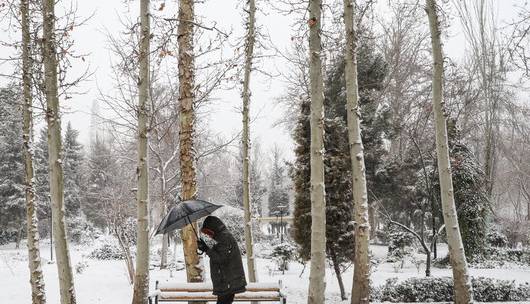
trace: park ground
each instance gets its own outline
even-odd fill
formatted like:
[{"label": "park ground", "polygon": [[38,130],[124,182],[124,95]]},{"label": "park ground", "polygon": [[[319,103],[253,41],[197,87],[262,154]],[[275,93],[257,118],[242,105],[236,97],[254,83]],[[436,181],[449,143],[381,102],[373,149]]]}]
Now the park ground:
[{"label": "park ground", "polygon": [[[75,285],[78,304],[95,304],[100,303],[129,304],[132,296],[132,287],[129,283],[125,263],[121,260],[99,260],[88,257],[98,242],[88,245],[71,245],[71,259],[75,274]],[[26,243],[22,243],[17,250],[14,244],[0,245],[0,303],[31,303]],[[306,303],[309,273],[309,265],[304,269],[302,264],[295,262],[290,262],[290,268],[284,273],[277,271],[275,263],[271,259],[257,258],[258,279],[262,282],[276,282],[281,280],[289,304],[299,304]],[[423,264],[419,270],[412,262],[406,261],[403,268],[399,268],[396,264],[381,262],[373,268],[372,280],[374,285],[382,285],[387,279],[396,277],[400,280],[412,277],[421,277],[425,274]],[[49,241],[44,239],[41,244],[47,303],[59,303],[59,289],[57,277],[57,269],[55,263],[50,262]],[[511,280],[521,283],[530,282],[530,268],[513,265],[495,269],[470,269],[471,275]],[[167,270],[158,270],[155,257],[150,273],[151,291],[157,280],[164,281],[185,282],[185,270]],[[341,302],[338,284],[332,269],[328,267],[326,275],[327,286],[326,297],[326,303],[349,303],[349,299]],[[387,246],[372,245],[371,249],[374,258],[383,262],[387,252]],[[352,268],[348,268],[343,274],[344,282],[348,292],[351,288],[352,278]],[[432,276],[451,276],[451,269],[434,267]],[[182,256],[182,249],[177,246],[176,265],[181,266]],[[446,248],[441,248],[441,254],[445,254]],[[256,251],[264,250],[268,249],[258,247]],[[205,267],[208,272],[207,260],[205,260]],[[156,256],[155,249],[152,254]]]}]

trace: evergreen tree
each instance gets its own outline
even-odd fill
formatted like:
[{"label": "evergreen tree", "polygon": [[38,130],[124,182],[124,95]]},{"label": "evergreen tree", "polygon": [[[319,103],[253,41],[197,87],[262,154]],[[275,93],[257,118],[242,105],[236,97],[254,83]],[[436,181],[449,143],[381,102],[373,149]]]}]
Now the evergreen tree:
[{"label": "evergreen tree", "polygon": [[[351,162],[349,151],[346,123],[344,61],[340,60],[334,63],[328,70],[328,76],[326,80],[325,101],[325,136],[324,140],[325,152],[326,223],[327,254],[333,264],[339,266],[352,260],[354,251],[352,186],[351,181]],[[375,53],[371,45],[363,43],[359,51],[359,85],[361,110],[363,118],[362,127],[362,138],[365,149],[365,157],[367,182],[370,189],[374,185],[375,173],[380,165],[381,158],[385,153],[383,146],[383,134],[387,121],[386,112],[381,110],[379,102],[373,98],[372,90],[380,90],[385,73],[385,65],[381,57]],[[310,112],[308,100],[300,105],[301,112],[294,133],[296,159],[291,169],[295,192],[294,226],[295,230],[295,240],[300,246],[300,254],[305,259],[309,259],[310,248],[311,218],[309,149],[310,135],[309,116]]]},{"label": "evergreen tree", "polygon": [[83,203],[82,210],[88,220],[98,227],[103,228],[108,226],[107,215],[104,211],[108,208],[109,202],[109,194],[112,193],[112,189],[114,182],[114,178],[111,173],[115,171],[116,162],[112,155],[111,147],[105,140],[98,136],[96,136],[91,148],[88,160],[88,166],[86,198],[86,204]]},{"label": "evergreen tree", "polygon": [[22,116],[19,104],[19,94],[13,85],[9,87],[0,89],[0,130],[3,130],[0,134],[0,243],[7,241],[19,241],[22,236],[25,220],[25,195],[24,172],[23,153],[22,132]]},{"label": "evergreen tree", "polygon": [[79,215],[81,204],[81,196],[83,172],[82,162],[83,158],[82,151],[83,147],[78,141],[79,132],[71,127],[70,121],[67,126],[64,138],[64,149],[63,160],[64,168],[65,206],[67,218],[72,218],[75,216]]},{"label": "evergreen tree", "polygon": [[[487,223],[488,219],[491,214],[491,206],[485,186],[486,184],[486,176],[475,156],[463,141],[455,121],[448,121],[447,127],[448,131],[448,139],[454,192],[454,196],[458,217],[458,221],[467,260],[472,261],[480,258],[486,249]],[[432,182],[434,189],[439,189],[439,182],[437,168],[438,167],[434,166],[431,175],[433,180]],[[440,199],[440,192],[436,191],[438,202]]]},{"label": "evergreen tree", "polygon": [[48,158],[47,129],[45,126],[39,131],[39,137],[35,144],[34,163],[35,177],[35,182],[34,184],[36,197],[35,198],[35,202],[37,209],[37,213],[39,220],[40,229],[39,230],[40,235],[44,237],[48,236],[51,223],[51,212],[49,194],[50,196],[49,181]]}]

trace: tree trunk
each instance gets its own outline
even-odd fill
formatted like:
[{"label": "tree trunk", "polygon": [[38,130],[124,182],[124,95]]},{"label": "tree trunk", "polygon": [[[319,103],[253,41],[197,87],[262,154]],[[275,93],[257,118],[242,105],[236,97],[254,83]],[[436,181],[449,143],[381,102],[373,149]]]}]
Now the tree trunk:
[{"label": "tree trunk", "polygon": [[131,285],[134,284],[135,272],[133,259],[129,248],[130,241],[126,238],[123,230],[121,226],[114,223],[114,233],[115,233],[119,243],[119,245],[123,252],[125,256],[125,262],[128,272],[129,277],[129,281]]},{"label": "tree trunk", "polygon": [[426,10],[428,17],[430,27],[434,67],[432,88],[433,92],[433,102],[436,127],[436,137],[437,157],[443,213],[445,222],[453,274],[455,297],[455,304],[471,303],[473,302],[471,281],[468,272],[467,264],[458,222],[453,193],[453,189],[447,136],[446,121],[444,115],[443,88],[443,58],[438,17],[438,8],[435,0],[426,0]]},{"label": "tree trunk", "polygon": [[33,182],[34,178],[32,140],[33,127],[32,106],[32,90],[31,77],[32,63],[30,41],[29,8],[29,0],[21,0],[20,7],[22,35],[22,69],[23,91],[23,134],[25,169],[26,218],[27,232],[28,261],[30,274],[30,280],[32,295],[32,304],[46,304],[44,279],[41,267],[41,261],[39,244],[38,221],[35,208],[35,195]]},{"label": "tree trunk", "polygon": [[243,158],[243,196],[244,218],[245,223],[244,227],[246,251],[249,282],[256,282],[255,260],[254,259],[252,233],[250,193],[249,178],[249,147],[250,143],[249,128],[249,121],[250,87],[250,78],[252,67],[253,56],[255,37],[255,16],[256,8],[254,0],[248,0],[248,30],[246,38],[244,78],[242,95],[243,101],[243,132],[242,136]]},{"label": "tree trunk", "polygon": [[310,178],[311,188],[311,259],[308,298],[308,304],[321,304],[325,302],[325,286],[326,236],[326,219],[325,210],[326,206],[324,180],[324,145],[323,141],[324,127],[324,104],[322,67],[321,56],[321,0],[309,0],[309,25],[310,29],[309,38],[309,60],[311,109],[310,120],[311,137],[310,148],[310,162],[311,174]]},{"label": "tree trunk", "polygon": [[[161,160],[159,159],[160,182],[161,200],[161,206],[162,213],[161,211],[162,217],[168,210],[166,192],[166,172],[165,167]],[[167,267],[168,250],[169,244],[169,233],[164,233],[162,240],[162,245],[161,252],[160,269],[166,269]]]},{"label": "tree trunk", "polygon": [[[178,58],[179,80],[179,121],[180,125],[179,136],[179,141],[181,189],[181,198],[184,200],[194,199],[196,195],[196,177],[195,162],[194,139],[195,108],[194,59],[193,42],[194,0],[180,0],[179,5],[178,20],[180,21],[178,27],[178,37],[179,51]],[[183,245],[186,267],[187,278],[188,282],[203,282],[203,272],[199,255],[197,253],[197,238],[190,224],[182,230],[181,236]],[[196,227],[196,223],[192,224]]]},{"label": "tree trunk", "polygon": [[132,304],[146,304],[148,300],[149,286],[149,224],[148,195],[148,182],[149,178],[148,167],[148,154],[147,150],[148,140],[148,130],[147,123],[149,112],[150,67],[150,23],[149,0],[140,0],[140,24],[139,63],[138,92],[139,92],[138,109],[138,138],[137,147],[138,151],[137,176],[137,248],[133,298]]},{"label": "tree trunk", "polygon": [[341,296],[341,300],[347,300],[347,297],[343,281],[339,263],[338,262],[335,254],[332,255],[332,260],[333,266],[338,282]]},{"label": "tree trunk", "polygon": [[163,236],[162,241],[161,256],[160,269],[166,269],[167,267],[167,261],[169,240],[169,236],[166,232]]},{"label": "tree trunk", "polygon": [[58,67],[56,55],[55,26],[55,0],[44,0],[43,7],[43,57],[45,73],[45,96],[47,104],[46,117],[48,128],[48,139],[50,190],[50,197],[51,201],[53,234],[55,238],[55,247],[59,281],[61,304],[72,304],[76,303],[74,284],[66,234],[64,199],[64,190],[62,160],[61,123],[59,109],[57,70]]},{"label": "tree trunk", "polygon": [[348,133],[352,171],[353,196],[354,202],[355,238],[354,272],[351,304],[369,303],[370,289],[369,283],[370,279],[370,266],[369,245],[370,233],[369,210],[366,183],[363,147],[361,136],[360,121],[361,114],[358,102],[359,97],[357,77],[357,46],[358,40],[354,15],[354,5],[351,0],[344,0],[344,16],[346,32],[345,74],[346,80],[347,116]]}]

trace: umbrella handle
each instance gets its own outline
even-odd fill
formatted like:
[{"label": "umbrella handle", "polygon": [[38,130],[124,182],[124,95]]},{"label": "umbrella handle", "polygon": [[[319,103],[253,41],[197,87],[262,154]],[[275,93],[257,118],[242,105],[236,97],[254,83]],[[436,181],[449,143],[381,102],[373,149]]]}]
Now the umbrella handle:
[{"label": "umbrella handle", "polygon": [[199,239],[199,237],[197,231],[195,229],[193,224],[189,218],[189,216],[186,216],[187,219],[189,224],[191,225],[192,229],[194,232],[197,239]]}]

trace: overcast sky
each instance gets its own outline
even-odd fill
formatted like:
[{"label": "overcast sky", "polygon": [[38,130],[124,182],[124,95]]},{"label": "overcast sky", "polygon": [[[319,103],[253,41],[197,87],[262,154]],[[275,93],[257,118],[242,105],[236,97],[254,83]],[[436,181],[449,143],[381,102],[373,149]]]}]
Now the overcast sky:
[{"label": "overcast sky", "polygon": [[[111,89],[110,68],[111,57],[107,48],[107,33],[123,31],[118,16],[137,16],[139,1],[107,0],[78,0],[79,14],[83,17],[94,14],[85,25],[74,30],[73,35],[77,50],[88,55],[85,62],[75,60],[71,73],[77,74],[84,70],[88,62],[93,75],[81,86],[85,93],[65,102],[69,111],[63,118],[64,122],[70,121],[75,129],[81,130],[80,139],[84,144],[88,143],[89,136],[90,112],[93,101],[98,99],[98,88],[104,91]],[[275,127],[274,123],[282,116],[282,108],[276,104],[275,100],[285,89],[280,77],[268,77],[255,73],[252,80],[252,103],[251,108],[252,116],[256,117],[251,127],[252,137],[257,137],[266,153],[277,143],[288,158],[292,158],[292,143],[289,132],[280,126]],[[236,109],[241,103],[240,93],[238,89],[230,91],[221,91],[214,94],[215,102],[211,107],[208,121],[212,129],[227,136],[235,134],[241,129],[241,115]],[[209,0],[196,6],[196,14],[204,16],[206,25],[216,22],[219,27],[228,30],[233,28],[234,35],[243,35],[240,0]],[[266,15],[258,15],[258,22],[270,36],[277,48],[284,50],[289,47],[292,31],[291,26],[295,21],[292,16],[285,16],[273,12]],[[464,52],[465,40],[461,33],[458,21],[454,19],[449,30],[449,38],[445,43],[445,51],[451,58],[460,58]],[[522,2],[515,0],[494,1],[498,8],[499,20],[509,20],[515,16],[514,4]],[[261,61],[260,67],[274,74],[285,66],[279,59]],[[377,13],[384,14],[386,0],[380,0],[377,6]],[[5,32],[0,34],[0,39],[19,39]],[[175,9],[175,1],[168,1],[166,10]],[[157,9],[162,1],[153,1],[152,9]],[[0,57],[4,57],[8,51],[0,46]],[[6,66],[1,65],[2,73],[9,70]],[[0,83],[6,83],[5,78]]]}]

